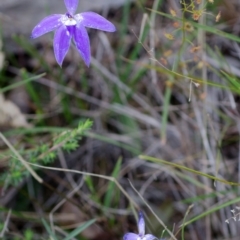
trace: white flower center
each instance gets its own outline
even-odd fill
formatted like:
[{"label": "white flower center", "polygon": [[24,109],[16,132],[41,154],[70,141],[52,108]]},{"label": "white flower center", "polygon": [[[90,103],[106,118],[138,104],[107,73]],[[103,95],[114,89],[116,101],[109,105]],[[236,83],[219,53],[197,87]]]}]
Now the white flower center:
[{"label": "white flower center", "polygon": [[146,239],[145,235],[141,236],[139,236],[138,235],[137,240],[146,240]]},{"label": "white flower center", "polygon": [[74,16],[77,22],[81,22],[83,19],[82,15],[81,14],[77,14]]},{"label": "white flower center", "polygon": [[77,22],[74,17],[73,17],[69,15],[65,15],[61,18],[61,22],[66,26],[73,26],[77,24]]}]

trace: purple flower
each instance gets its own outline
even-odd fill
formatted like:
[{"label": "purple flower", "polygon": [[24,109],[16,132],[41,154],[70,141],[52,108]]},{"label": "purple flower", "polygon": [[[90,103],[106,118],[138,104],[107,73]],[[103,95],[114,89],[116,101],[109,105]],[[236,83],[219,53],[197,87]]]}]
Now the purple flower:
[{"label": "purple flower", "polygon": [[90,50],[90,43],[88,34],[85,28],[86,27],[92,28],[109,32],[114,32],[116,29],[114,25],[110,22],[101,16],[96,13],[92,12],[86,12],[75,14],[78,6],[78,0],[64,0],[68,12],[65,14],[57,14],[51,15],[45,18],[34,27],[31,37],[36,38],[44,34],[55,30],[54,40],[53,44],[55,57],[57,62],[61,66],[64,59],[69,49],[72,37],[78,51],[83,59],[86,65],[89,66],[91,57]]},{"label": "purple flower", "polygon": [[139,214],[138,227],[138,232],[139,232],[138,234],[132,233],[127,233],[123,236],[123,240],[149,240],[158,239],[158,238],[151,234],[146,234],[145,236],[145,223],[143,215],[143,214],[140,210]]}]

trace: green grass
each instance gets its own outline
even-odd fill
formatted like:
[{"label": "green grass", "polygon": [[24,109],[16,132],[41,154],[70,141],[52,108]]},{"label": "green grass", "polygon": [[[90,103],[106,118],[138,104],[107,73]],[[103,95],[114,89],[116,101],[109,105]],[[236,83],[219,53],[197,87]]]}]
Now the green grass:
[{"label": "green grass", "polygon": [[[27,37],[15,35],[13,39],[24,55],[5,52],[6,62],[4,69],[0,73],[0,93],[11,100],[11,93],[23,87],[27,97],[25,118],[33,127],[15,129],[10,125],[1,125],[1,106],[0,107],[0,149],[1,187],[3,194],[0,233],[4,240],[11,239],[51,239],[78,240],[107,238],[112,239],[121,239],[125,232],[137,232],[137,217],[135,223],[132,214],[136,217],[139,210],[144,210],[147,228],[145,232],[170,239],[197,239],[208,238],[203,229],[208,229],[210,239],[229,239],[238,237],[238,226],[234,219],[239,201],[239,110],[240,77],[237,66],[239,58],[235,52],[240,39],[223,18],[218,24],[214,18],[218,14],[217,5],[222,2],[211,4],[206,1],[199,5],[192,1],[188,4],[183,0],[176,10],[176,16],[170,13],[171,6],[164,1],[137,1],[133,3],[128,2],[117,10],[111,10],[110,16],[119,30],[115,33],[108,33],[104,36],[91,31],[92,55],[93,59],[90,68],[86,68],[72,47],[61,69],[48,56],[53,56],[52,43],[47,41],[38,48]],[[205,9],[199,22],[192,20],[192,14],[200,9]],[[199,50],[192,52],[192,48],[199,46]],[[187,22],[192,30],[185,28]],[[8,225],[9,231],[3,228]],[[231,209],[236,211],[233,215]],[[231,227],[226,224],[226,219]]]}]

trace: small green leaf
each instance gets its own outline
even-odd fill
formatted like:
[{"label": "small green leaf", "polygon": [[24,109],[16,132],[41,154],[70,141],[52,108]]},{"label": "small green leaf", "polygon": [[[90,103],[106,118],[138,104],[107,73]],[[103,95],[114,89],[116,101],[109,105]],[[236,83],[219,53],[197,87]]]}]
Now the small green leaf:
[{"label": "small green leaf", "polygon": [[65,238],[62,240],[71,240],[71,239],[79,234],[84,230],[97,221],[95,220],[97,219],[93,219],[91,220],[90,220],[84,223],[74,230]]},{"label": "small green leaf", "polygon": [[41,218],[43,219],[41,219],[44,226],[46,230],[53,240],[58,240],[56,236],[52,231],[50,227],[46,221],[44,220],[46,219]]},{"label": "small green leaf", "polygon": [[[113,197],[114,191],[116,188],[115,183],[111,181],[110,181],[108,185],[107,191],[104,199],[104,206],[106,207],[110,207],[111,203]],[[117,178],[121,169],[122,160],[123,159],[119,158],[113,171],[112,176],[112,177]]]}]

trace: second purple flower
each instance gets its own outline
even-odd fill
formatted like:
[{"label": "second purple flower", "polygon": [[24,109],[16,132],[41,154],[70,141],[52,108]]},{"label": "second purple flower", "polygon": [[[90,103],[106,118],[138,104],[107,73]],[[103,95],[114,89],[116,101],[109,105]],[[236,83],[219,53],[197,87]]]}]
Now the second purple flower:
[{"label": "second purple flower", "polygon": [[[139,214],[138,227],[138,234],[129,232],[130,233],[126,233],[123,237],[123,240],[151,240],[158,239],[158,238],[151,234],[145,234],[145,223],[143,215],[143,214],[140,210]],[[164,239],[160,239],[158,240],[162,240]]]},{"label": "second purple flower", "polygon": [[36,38],[48,32],[55,31],[54,40],[53,44],[55,57],[57,62],[61,66],[66,55],[69,49],[71,42],[72,38],[77,49],[84,61],[87,66],[89,66],[91,57],[89,36],[85,27],[92,28],[108,32],[114,32],[116,29],[114,25],[110,22],[98,14],[93,12],[86,12],[75,14],[78,6],[78,0],[64,0],[68,12],[65,14],[57,14],[51,15],[45,18],[34,27],[31,37]]}]

